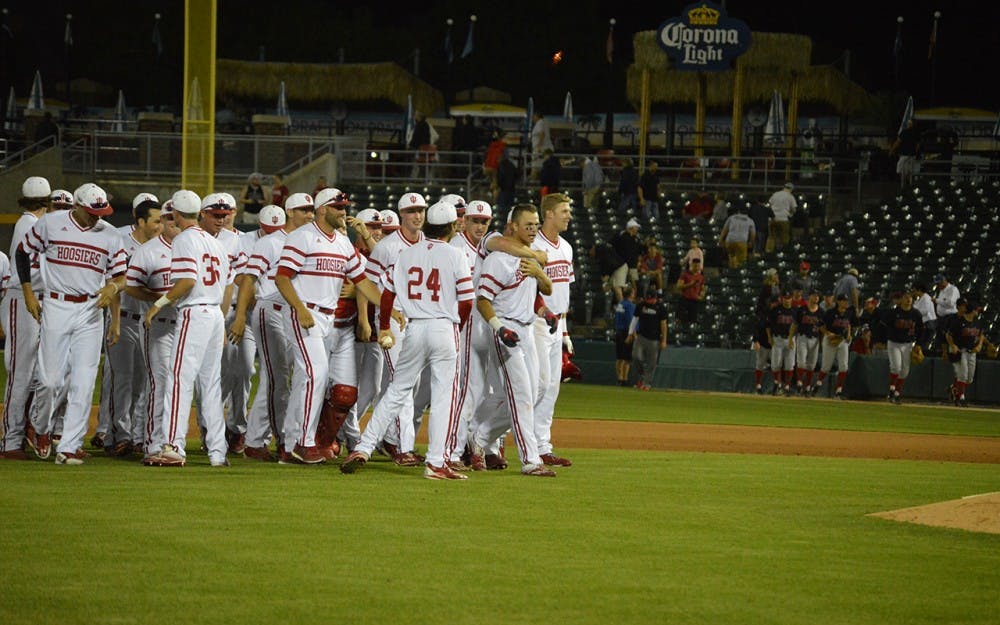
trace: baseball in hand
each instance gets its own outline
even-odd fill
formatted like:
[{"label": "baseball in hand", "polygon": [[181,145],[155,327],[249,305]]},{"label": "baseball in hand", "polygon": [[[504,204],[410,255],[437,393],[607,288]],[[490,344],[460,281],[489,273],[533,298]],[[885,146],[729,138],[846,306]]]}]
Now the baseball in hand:
[{"label": "baseball in hand", "polygon": [[389,349],[393,346],[394,342],[392,336],[384,336],[379,339],[379,343],[384,349]]}]

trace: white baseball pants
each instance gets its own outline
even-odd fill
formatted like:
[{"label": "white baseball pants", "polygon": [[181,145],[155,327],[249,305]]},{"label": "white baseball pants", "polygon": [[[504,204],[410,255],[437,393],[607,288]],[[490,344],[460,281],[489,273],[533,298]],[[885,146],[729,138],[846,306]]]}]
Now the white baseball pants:
[{"label": "white baseball pants", "polygon": [[549,327],[544,318],[538,317],[534,324],[535,343],[538,359],[538,391],[534,409],[534,426],[539,454],[552,454],[551,431],[555,405],[559,394],[562,374],[562,323],[556,333],[549,333]]},{"label": "white baseball pants", "polygon": [[31,404],[31,413],[37,413],[37,403],[33,404],[31,400],[37,386],[36,365],[38,351],[40,326],[27,310],[23,297],[14,297],[9,293],[2,301],[2,318],[0,318],[6,338],[6,345],[4,356],[7,378],[2,419],[3,438],[0,450],[5,451],[20,449],[24,436],[26,421],[26,410]]},{"label": "white baseball pants", "polygon": [[822,339],[821,362],[821,372],[830,373],[835,360],[839,372],[847,372],[848,368],[849,345],[846,338],[841,341],[838,345],[833,345],[827,336]]},{"label": "white baseball pants", "polygon": [[785,337],[772,336],[771,359],[772,370],[775,371],[781,370],[786,371],[793,371],[795,367],[795,350],[794,345],[789,346],[789,339]]},{"label": "white baseball pants", "polygon": [[164,408],[168,383],[168,377],[172,367],[173,342],[176,323],[173,319],[159,319],[153,321],[149,329],[143,328],[143,355],[145,359],[149,400],[146,407],[143,445],[145,454],[156,454],[167,441],[164,432]]},{"label": "white baseball pants", "polygon": [[247,418],[245,442],[247,446],[259,448],[268,445],[270,435],[278,438],[281,445],[286,409],[289,403],[289,388],[292,363],[290,345],[286,337],[284,317],[290,308],[285,304],[262,300],[258,302],[249,315],[259,362],[259,374],[257,392]]},{"label": "white baseball pants", "polygon": [[886,345],[886,349],[888,354],[890,373],[905,379],[908,375],[910,368],[911,361],[910,360],[914,343],[902,343],[889,340]]}]

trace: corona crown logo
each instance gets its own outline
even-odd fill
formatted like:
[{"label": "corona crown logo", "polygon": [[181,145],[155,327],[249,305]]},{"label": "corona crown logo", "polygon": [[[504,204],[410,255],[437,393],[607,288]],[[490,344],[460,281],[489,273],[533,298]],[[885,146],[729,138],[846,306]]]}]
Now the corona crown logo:
[{"label": "corona crown logo", "polygon": [[720,17],[719,11],[713,9],[704,4],[703,5],[688,12],[689,22],[692,26],[713,26],[717,25]]}]

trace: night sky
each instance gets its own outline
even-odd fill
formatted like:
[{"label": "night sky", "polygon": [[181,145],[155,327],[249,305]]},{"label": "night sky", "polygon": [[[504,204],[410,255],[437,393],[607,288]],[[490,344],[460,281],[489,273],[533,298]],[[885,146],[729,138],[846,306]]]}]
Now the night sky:
[{"label": "night sky", "polygon": [[[442,91],[484,84],[511,93],[515,103],[524,103],[530,95],[541,109],[559,112],[565,92],[572,89],[577,114],[604,111],[610,101],[616,110],[631,109],[624,96],[624,71],[632,59],[631,36],[636,30],[653,30],[664,20],[679,14],[685,2],[506,0],[502,2],[367,3],[284,0],[256,8],[245,2],[219,1],[219,57],[279,61],[335,62],[342,47],[347,61],[395,61],[412,70],[414,48],[421,48],[420,76]],[[844,51],[850,50],[850,76],[871,92],[899,89],[914,95],[918,108],[930,105],[930,63],[927,58],[933,11],[942,10],[935,56],[936,104],[973,106],[993,110],[1000,108],[994,63],[1000,62],[1000,38],[993,34],[1000,20],[997,2],[854,1],[822,2],[732,0],[726,4],[731,16],[744,20],[755,31],[802,33],[813,38],[813,64],[832,64],[844,68]],[[4,97],[12,81],[19,98],[27,95],[35,68],[41,70],[48,96],[69,73],[74,77],[85,76],[125,90],[130,106],[140,106],[169,99],[181,88],[183,2],[99,0],[84,2],[0,0],[9,10],[7,21],[14,40],[4,37],[1,80]],[[897,15],[903,15],[903,58],[898,83],[894,76],[893,46]],[[152,44],[153,12],[162,12],[163,56],[157,61]],[[609,17],[616,17],[614,66],[609,68],[604,58]],[[477,14],[473,54],[467,59],[457,58],[465,42],[471,12]],[[452,35],[456,61],[449,66],[444,56],[445,19],[455,19]],[[73,12],[73,46],[68,56],[63,43],[65,12]],[[553,67],[550,57],[562,49],[564,61]]]}]

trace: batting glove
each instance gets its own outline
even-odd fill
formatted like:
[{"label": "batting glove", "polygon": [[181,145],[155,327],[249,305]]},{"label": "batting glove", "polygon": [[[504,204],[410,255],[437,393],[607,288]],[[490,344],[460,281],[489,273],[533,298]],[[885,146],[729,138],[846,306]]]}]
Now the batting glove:
[{"label": "batting glove", "polygon": [[575,354],[573,343],[569,335],[564,333],[562,342],[565,347],[567,352],[571,355]]},{"label": "batting glove", "polygon": [[555,314],[551,312],[545,312],[544,317],[545,321],[549,328],[549,334],[555,334],[559,328],[560,316]]},{"label": "batting glove", "polygon": [[508,347],[515,347],[518,343],[520,339],[516,332],[505,327],[501,327],[496,333],[502,343]]}]

